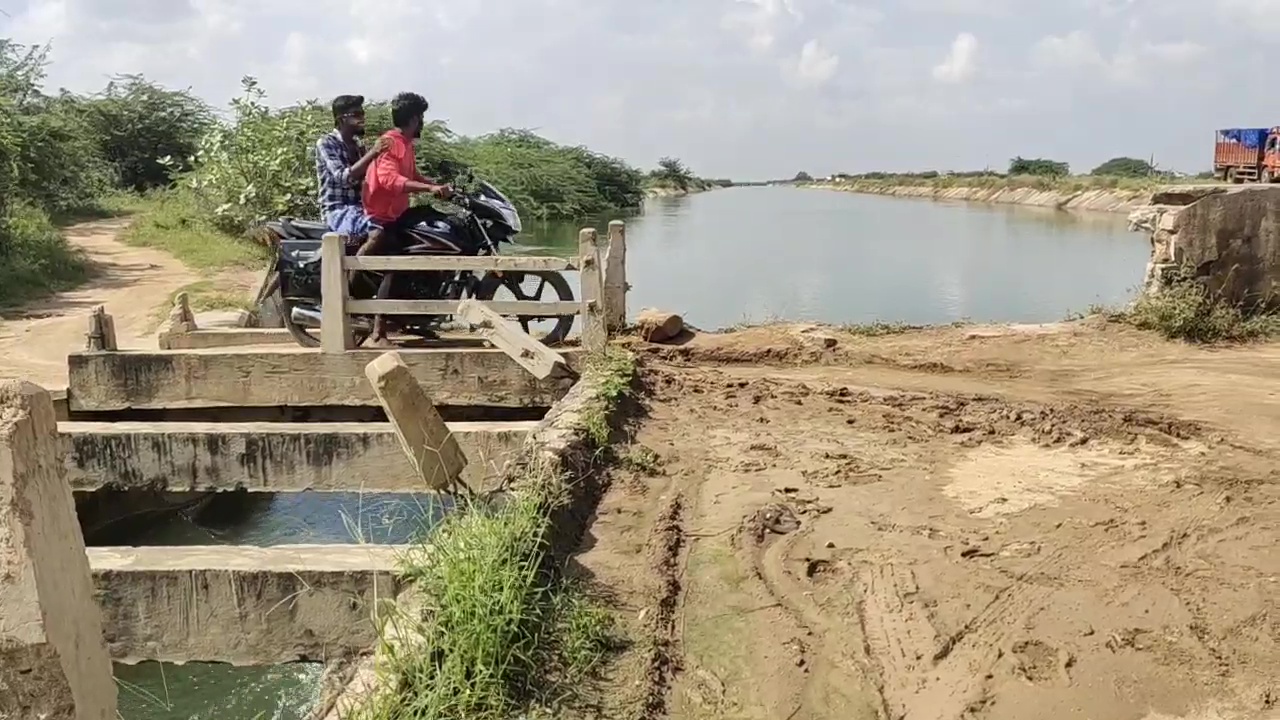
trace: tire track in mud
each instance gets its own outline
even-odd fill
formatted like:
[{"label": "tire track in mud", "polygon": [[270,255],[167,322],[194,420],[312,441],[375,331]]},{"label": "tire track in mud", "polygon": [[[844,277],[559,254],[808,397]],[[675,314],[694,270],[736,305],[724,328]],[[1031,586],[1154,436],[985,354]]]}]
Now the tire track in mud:
[{"label": "tire track in mud", "polygon": [[954,720],[986,704],[988,680],[995,666],[1023,628],[1027,620],[1047,605],[1055,589],[1028,581],[1029,577],[1060,565],[1067,553],[1058,549],[998,592],[960,631],[940,641],[922,605],[918,602],[915,575],[910,569],[889,565],[865,568],[859,577],[859,616],[868,640],[867,646],[881,673],[880,685],[890,717],[896,720]]},{"label": "tire track in mud", "polygon": [[910,569],[892,564],[865,567],[857,579],[863,593],[859,603],[859,614],[869,653],[879,667],[881,691],[891,718],[906,717],[912,698],[924,687],[925,675],[931,668],[940,644],[937,632],[930,621],[924,608],[917,600],[918,589],[914,572]]},{"label": "tire track in mud", "polygon": [[829,718],[842,720],[868,716],[868,711],[879,717],[884,711],[883,698],[875,685],[871,670],[864,657],[857,657],[849,652],[850,648],[864,649],[866,640],[860,634],[850,633],[840,624],[826,621],[813,598],[812,586],[796,581],[786,569],[785,561],[796,542],[809,534],[809,525],[796,532],[762,546],[754,545],[743,548],[753,573],[766,590],[809,636],[815,639],[805,653],[805,661],[809,665],[802,703],[793,713],[793,717]]}]

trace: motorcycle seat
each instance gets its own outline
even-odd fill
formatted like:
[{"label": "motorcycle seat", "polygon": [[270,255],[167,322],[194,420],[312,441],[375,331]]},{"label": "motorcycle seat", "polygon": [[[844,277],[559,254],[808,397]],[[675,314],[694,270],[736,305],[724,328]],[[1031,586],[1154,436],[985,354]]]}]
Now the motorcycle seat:
[{"label": "motorcycle seat", "polygon": [[280,218],[280,222],[287,234],[294,237],[302,237],[314,239],[319,239],[330,230],[326,223],[285,217],[286,218]]}]

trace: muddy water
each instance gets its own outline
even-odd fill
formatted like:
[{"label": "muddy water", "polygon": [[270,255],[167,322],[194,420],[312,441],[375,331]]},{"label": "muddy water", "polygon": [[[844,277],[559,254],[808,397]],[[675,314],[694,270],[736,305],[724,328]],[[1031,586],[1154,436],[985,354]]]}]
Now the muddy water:
[{"label": "muddy water", "polygon": [[[1126,231],[1123,216],[1070,214],[1042,209],[942,203],[789,188],[738,188],[685,197],[651,199],[642,215],[628,219],[630,309],[654,306],[681,312],[698,327],[719,328],[750,320],[803,319],[837,323],[892,321],[926,324],[961,320],[1035,322],[1060,320],[1068,311],[1123,301],[1141,278],[1148,252],[1144,237]],[[431,527],[441,512],[429,497],[395,495],[303,494],[235,500],[223,498],[219,504],[153,529],[130,542],[152,545],[227,544],[275,545],[292,543],[403,542]],[[318,673],[307,667],[252,669],[151,666],[121,669],[122,716],[127,720],[226,717],[226,697],[236,695],[237,717],[300,718],[314,698]],[[568,256],[576,250],[576,224],[530,227],[518,252]],[[603,230],[608,217],[593,222]],[[577,294],[577,277],[568,279]]]}]

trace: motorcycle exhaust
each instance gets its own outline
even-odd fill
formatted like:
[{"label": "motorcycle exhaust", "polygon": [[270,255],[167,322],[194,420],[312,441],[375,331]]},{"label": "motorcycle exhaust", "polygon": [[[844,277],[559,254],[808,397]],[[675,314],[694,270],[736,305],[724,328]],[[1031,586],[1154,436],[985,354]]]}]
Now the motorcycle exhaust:
[{"label": "motorcycle exhaust", "polygon": [[[310,329],[321,329],[321,311],[309,308],[294,306],[290,314],[293,323]],[[367,318],[356,317],[351,319],[353,328],[362,332],[372,332],[372,324]]]},{"label": "motorcycle exhaust", "polygon": [[291,319],[294,324],[313,329],[319,329],[321,326],[321,313],[313,309],[295,306],[291,310]]}]

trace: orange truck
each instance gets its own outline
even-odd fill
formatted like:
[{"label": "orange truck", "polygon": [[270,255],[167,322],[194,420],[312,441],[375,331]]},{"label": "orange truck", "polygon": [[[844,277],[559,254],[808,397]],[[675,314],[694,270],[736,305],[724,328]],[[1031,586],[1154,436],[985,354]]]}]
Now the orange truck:
[{"label": "orange truck", "polygon": [[1214,172],[1219,179],[1233,183],[1256,182],[1270,183],[1280,179],[1280,127],[1266,128],[1231,128],[1217,131],[1214,158]]}]

